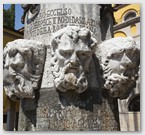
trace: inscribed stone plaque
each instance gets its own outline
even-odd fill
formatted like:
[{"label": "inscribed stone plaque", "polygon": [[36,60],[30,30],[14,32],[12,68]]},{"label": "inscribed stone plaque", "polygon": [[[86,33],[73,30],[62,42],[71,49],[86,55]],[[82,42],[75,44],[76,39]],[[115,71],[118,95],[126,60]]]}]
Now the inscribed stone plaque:
[{"label": "inscribed stone plaque", "polygon": [[46,44],[48,44],[50,40],[51,36],[51,34],[69,25],[72,26],[85,27],[89,29],[93,32],[95,36],[98,41],[101,41],[100,30],[100,6],[96,4],[40,4],[40,9],[39,13],[34,20],[31,20],[31,13],[29,10],[27,14],[26,13],[25,22],[25,27],[24,38],[28,39],[32,39],[41,41]]}]

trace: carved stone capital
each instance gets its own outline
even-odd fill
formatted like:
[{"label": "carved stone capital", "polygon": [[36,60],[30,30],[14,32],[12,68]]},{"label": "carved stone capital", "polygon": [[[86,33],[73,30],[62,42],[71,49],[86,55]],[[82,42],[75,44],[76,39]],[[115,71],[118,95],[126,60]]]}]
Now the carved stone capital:
[{"label": "carved stone capital", "polygon": [[24,10],[23,15],[21,18],[21,21],[24,25],[26,14],[28,13],[31,14],[27,16],[27,23],[29,23],[35,19],[35,18],[38,14],[40,10],[40,4],[21,4],[21,6]]}]

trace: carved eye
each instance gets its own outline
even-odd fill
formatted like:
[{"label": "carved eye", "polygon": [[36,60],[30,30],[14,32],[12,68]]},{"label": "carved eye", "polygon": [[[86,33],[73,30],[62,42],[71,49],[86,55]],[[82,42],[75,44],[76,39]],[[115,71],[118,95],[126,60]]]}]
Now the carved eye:
[{"label": "carved eye", "polygon": [[110,59],[115,59],[113,60],[121,61],[121,60],[123,56],[123,52],[118,52],[113,54],[112,54]]},{"label": "carved eye", "polygon": [[70,57],[72,55],[72,51],[70,50],[60,50],[59,53],[64,57]]},{"label": "carved eye", "polygon": [[109,62],[108,58],[104,63],[104,66],[107,66]]},{"label": "carved eye", "polygon": [[11,50],[10,50],[9,55],[10,59],[12,57],[16,57],[15,56],[18,52],[18,50],[13,50],[15,49]]},{"label": "carved eye", "polygon": [[67,56],[71,53],[68,52],[64,52],[64,55]]},{"label": "carved eye", "polygon": [[81,53],[81,56],[86,56],[86,53]]},{"label": "carved eye", "polygon": [[11,58],[10,59],[9,65],[14,69],[19,70],[23,69],[25,65],[25,61],[22,55],[18,53],[13,57]]},{"label": "carved eye", "polygon": [[20,84],[20,80],[18,79],[16,79],[15,82],[16,85],[19,85]]},{"label": "carved eye", "polygon": [[89,51],[85,51],[83,52],[79,52],[77,53],[78,57],[83,59],[89,57],[91,53]]},{"label": "carved eye", "polygon": [[105,63],[108,63],[109,61],[110,60],[106,60]]}]

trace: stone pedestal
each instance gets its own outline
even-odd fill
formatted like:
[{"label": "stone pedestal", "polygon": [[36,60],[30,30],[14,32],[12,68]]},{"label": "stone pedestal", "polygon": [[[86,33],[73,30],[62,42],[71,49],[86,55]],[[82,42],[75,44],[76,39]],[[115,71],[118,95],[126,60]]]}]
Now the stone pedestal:
[{"label": "stone pedestal", "polygon": [[[41,131],[53,130],[54,131],[115,131],[119,130],[119,124],[117,106],[117,101],[111,98],[102,97],[102,102],[96,101],[99,99],[94,99],[99,97],[96,93],[94,89],[94,91],[89,90],[89,92],[86,92],[81,95],[78,96],[78,95],[72,92],[68,93],[66,93],[66,97],[61,97],[62,95],[52,88],[48,88],[50,89],[41,89],[39,102],[38,104],[37,113],[37,117],[36,130]],[[94,97],[93,98],[92,94],[96,94]],[[70,95],[70,97],[67,96]]]},{"label": "stone pedestal", "polygon": [[47,56],[48,56],[46,60],[42,82],[40,90],[36,92],[36,99],[27,99],[21,100],[21,106],[19,118],[19,130],[22,131],[79,131],[116,131],[120,130],[119,123],[119,116],[118,109],[117,98],[113,98],[101,88],[101,83],[102,83],[100,70],[99,69],[99,64],[97,59],[94,55],[93,59],[94,63],[91,72],[91,76],[92,80],[90,80],[93,87],[89,87],[84,93],[79,94],[73,91],[66,92],[62,92],[56,89],[54,86],[52,74],[50,68],[50,61],[51,57],[50,52],[49,47],[47,51]]}]

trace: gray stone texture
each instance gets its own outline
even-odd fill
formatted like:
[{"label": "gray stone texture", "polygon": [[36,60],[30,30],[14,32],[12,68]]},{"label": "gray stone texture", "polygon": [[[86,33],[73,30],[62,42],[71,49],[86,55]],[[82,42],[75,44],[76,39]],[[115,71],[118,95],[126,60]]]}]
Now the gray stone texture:
[{"label": "gray stone texture", "polygon": [[[100,98],[99,100],[98,92],[94,90],[88,89],[85,93],[81,94],[70,92],[64,93],[56,91],[56,89],[52,88],[48,88],[50,89],[41,89],[40,92],[40,97],[38,102],[38,106],[36,106],[36,100],[34,104],[32,103],[32,99],[27,99],[22,101],[20,112],[19,123],[19,130],[22,131],[118,131],[119,129],[119,123],[117,105],[117,99],[110,97],[106,94],[102,94],[101,100]],[[30,103],[34,105],[31,106]],[[34,110],[34,106],[36,107]]]}]

